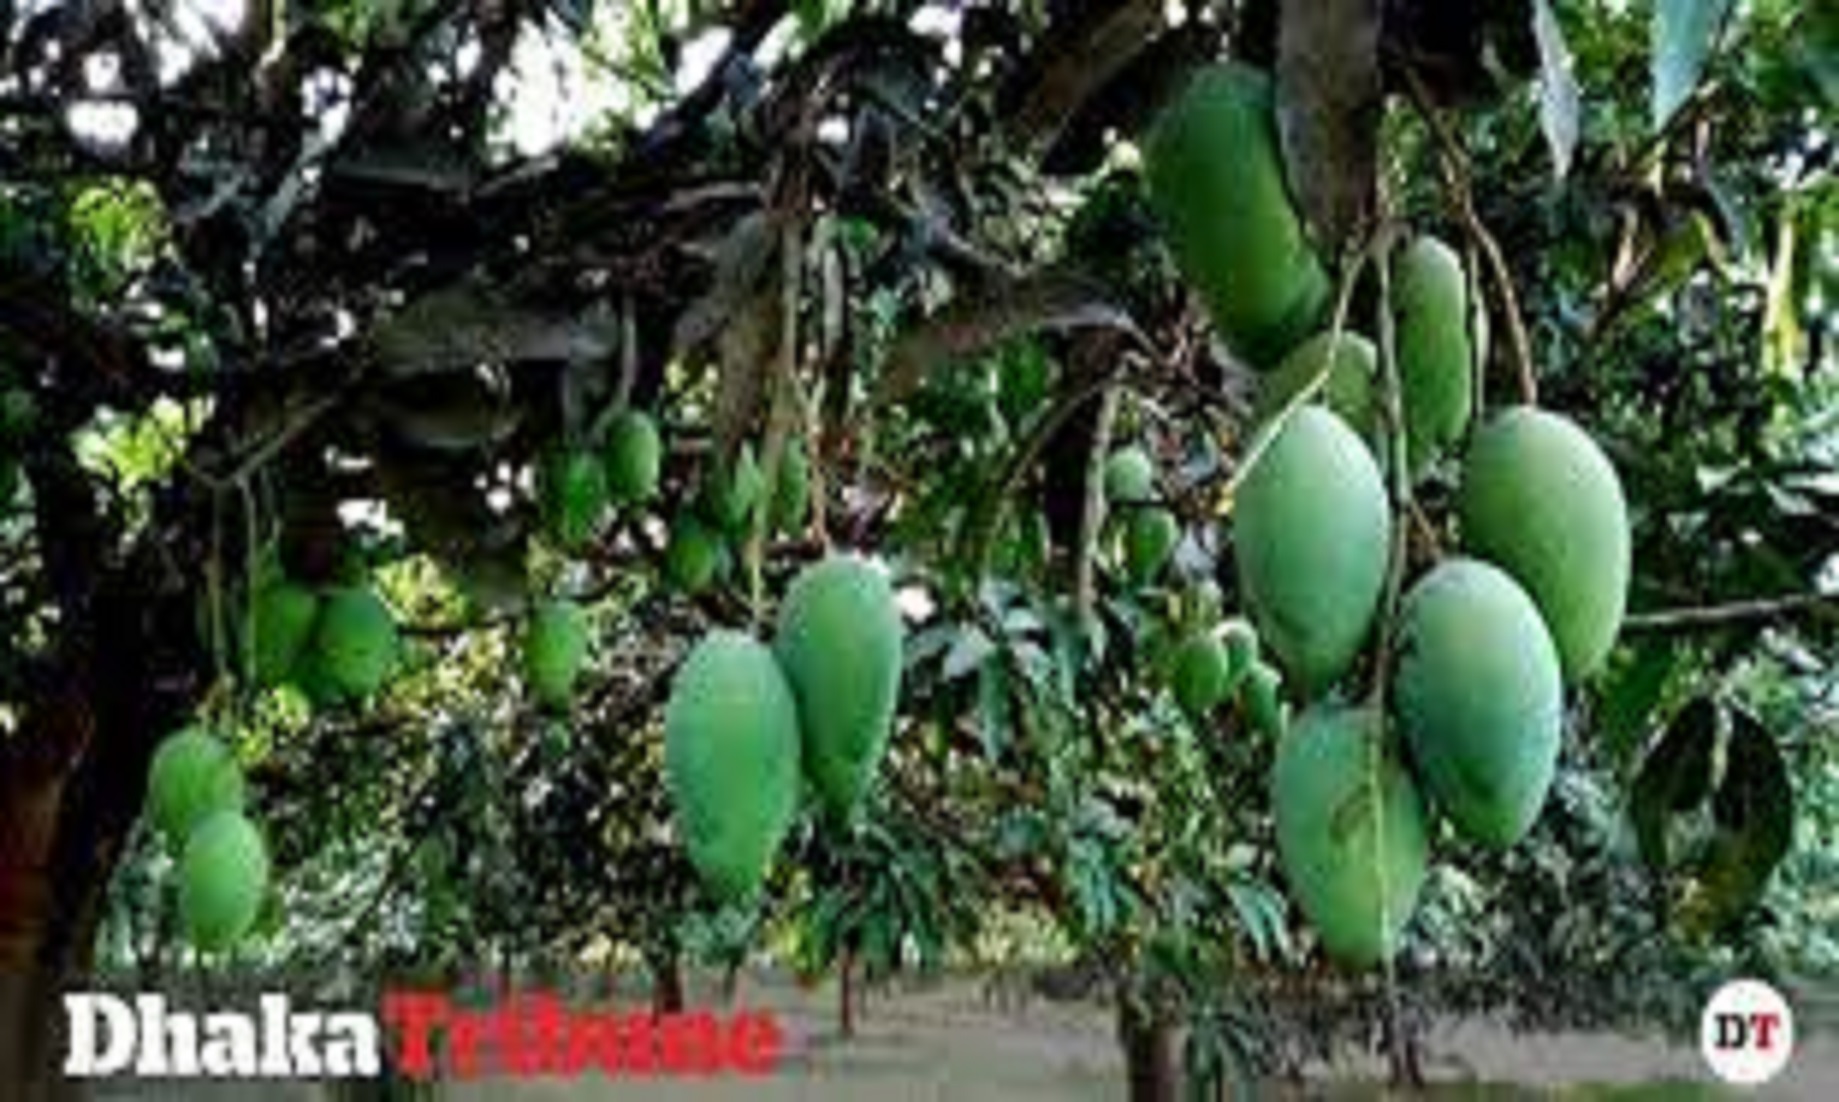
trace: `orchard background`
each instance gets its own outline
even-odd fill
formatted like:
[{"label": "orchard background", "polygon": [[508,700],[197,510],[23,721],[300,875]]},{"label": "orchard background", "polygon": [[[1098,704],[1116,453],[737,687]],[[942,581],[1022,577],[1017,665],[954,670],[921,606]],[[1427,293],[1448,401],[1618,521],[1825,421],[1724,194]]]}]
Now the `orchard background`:
[{"label": "orchard background", "polygon": [[[1839,93],[1839,15],[1825,2],[1318,2],[691,0],[199,4],[0,2],[0,974],[0,1069],[43,1066],[49,1001],[70,977],[252,967],[442,977],[637,970],[666,1008],[700,975],[744,996],[750,968],[839,977],[838,1029],[850,1033],[866,987],[968,967],[1003,989],[1018,966],[1059,962],[1035,984],[1095,994],[1115,1011],[1133,1098],[1167,1098],[1288,1071],[1338,1021],[1410,1080],[1427,1015],[1494,1011],[1526,1025],[1692,1024],[1708,987],[1739,971],[1800,983],[1839,970],[1839,378],[1833,346],[1839,227],[1830,122]],[[1410,233],[1434,233],[1460,255],[1489,330],[1475,422],[1528,397],[1586,427],[1620,473],[1633,541],[1628,613],[1605,669],[1567,690],[1557,777],[1528,836],[1501,850],[1434,828],[1430,869],[1400,952],[1379,970],[1327,962],[1279,867],[1269,782],[1276,743],[1242,698],[1197,717],[1170,696],[1170,657],[1197,622],[1247,614],[1235,567],[1233,493],[1262,450],[1264,370],[1223,345],[1175,261],[1140,166],[1143,136],[1196,69],[1228,57],[1272,73],[1287,190],[1357,329],[1387,293],[1359,259]],[[684,859],[663,775],[664,707],[683,656],[713,629],[765,630],[794,575],[832,549],[885,562],[905,621],[901,692],[889,747],[851,830],[801,811],[757,900],[720,906]],[[258,928],[227,950],[199,955],[179,928],[173,858],[143,811],[154,748],[194,723],[233,747],[273,866]],[[399,634],[386,685],[353,697],[258,684],[243,657],[254,595],[276,570],[308,587],[369,587]],[[624,409],[653,417],[664,443],[658,492],[565,529],[544,473],[558,448],[591,451]],[[692,557],[677,539],[747,453],[769,484],[800,454],[808,507],[761,511]],[[1171,561],[1138,572],[1102,486],[1108,457],[1129,446],[1152,458],[1151,505],[1177,520]],[[565,700],[532,691],[520,656],[533,607],[563,597],[583,611],[590,657]],[[1407,583],[1457,546],[1450,505],[1459,446],[1407,497],[1398,569]]]}]

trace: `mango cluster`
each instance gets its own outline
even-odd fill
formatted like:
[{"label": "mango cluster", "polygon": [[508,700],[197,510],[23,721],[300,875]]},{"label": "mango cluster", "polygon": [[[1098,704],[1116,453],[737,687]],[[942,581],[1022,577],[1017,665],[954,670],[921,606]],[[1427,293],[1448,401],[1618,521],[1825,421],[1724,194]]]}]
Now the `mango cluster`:
[{"label": "mango cluster", "polygon": [[749,899],[759,890],[795,817],[803,784],[808,782],[825,817],[834,824],[854,819],[891,737],[901,680],[903,632],[890,583],[882,570],[861,556],[837,553],[800,571],[782,600],[770,645],[746,633],[722,628],[709,633],[690,652],[674,677],[665,712],[665,774],[679,834],[691,863],[711,895],[724,900]]},{"label": "mango cluster", "polygon": [[1231,618],[1196,626],[1176,646],[1170,661],[1169,684],[1173,697],[1186,715],[1196,722],[1203,722],[1221,707],[1235,700],[1252,728],[1275,740],[1283,737],[1290,719],[1281,695],[1282,674],[1263,659],[1257,630],[1245,619]]},{"label": "mango cluster", "polygon": [[597,445],[558,440],[540,454],[535,471],[536,499],[546,533],[564,551],[578,551],[599,534],[611,509],[638,506],[655,496],[662,473],[663,443],[655,421],[642,410],[626,407],[608,419]]},{"label": "mango cluster", "polygon": [[154,751],[148,774],[148,813],[177,864],[178,902],[182,927],[191,945],[202,951],[222,951],[242,940],[255,925],[269,890],[270,864],[264,836],[245,812],[246,783],[231,748],[203,725],[191,725],[167,736]]},{"label": "mango cluster", "polygon": [[777,467],[768,478],[750,442],[743,442],[729,459],[712,464],[705,473],[699,493],[672,521],[665,557],[666,576],[682,593],[697,594],[720,582],[733,567],[733,545],[747,537],[763,511],[768,530],[792,536],[802,531],[808,517],[810,469],[806,443],[798,438],[786,439]]},{"label": "mango cluster", "polygon": [[[1351,676],[1374,641],[1395,524],[1376,463],[1360,436],[1332,409],[1314,403],[1296,408],[1243,482],[1233,512],[1239,586],[1258,630],[1309,705],[1280,744],[1272,781],[1280,858],[1300,904],[1332,953],[1352,963],[1371,964],[1389,956],[1414,906],[1427,858],[1426,838],[1433,809],[1472,842],[1501,849],[1515,844],[1535,822],[1553,779],[1562,728],[1564,688],[1600,668],[1620,628],[1630,567],[1628,520],[1614,468],[1587,434],[1563,416],[1522,406],[1500,412],[1469,440],[1456,503],[1461,548],[1411,581],[1393,624],[1396,660],[1388,711],[1346,705]],[[1389,725],[1402,736],[1402,747],[1385,736]]]},{"label": "mango cluster", "polygon": [[294,581],[276,566],[259,572],[249,606],[242,655],[246,674],[256,686],[266,688],[293,683],[318,707],[367,701],[379,692],[399,668],[404,644],[393,612],[368,582],[348,581],[316,588]]},{"label": "mango cluster", "polygon": [[[1460,256],[1430,234],[1409,239],[1387,259],[1401,424],[1396,434],[1384,413],[1378,351],[1355,327],[1329,332],[1328,282],[1287,193],[1268,76],[1241,64],[1203,70],[1159,120],[1145,147],[1146,174],[1173,256],[1202,299],[1224,346],[1262,376],[1254,415],[1265,430],[1233,502],[1233,548],[1240,592],[1257,634],[1307,706],[1280,741],[1271,778],[1279,855],[1295,897],[1331,954],[1353,964],[1375,964],[1394,953],[1425,875],[1434,814],[1475,844],[1511,847],[1531,828],[1553,782],[1566,689],[1602,667],[1620,629],[1631,566],[1627,508],[1615,469],[1590,435],[1564,416],[1531,407],[1508,407],[1475,429],[1477,386],[1489,335]],[[1363,706],[1347,703],[1382,616],[1398,523],[1387,488],[1394,461],[1404,482],[1418,483],[1453,459],[1458,550],[1409,581],[1393,627],[1395,661],[1388,699]],[[1237,668],[1224,643],[1204,638],[1184,646],[1173,676],[1176,693],[1188,709],[1211,707]]]},{"label": "mango cluster", "polygon": [[1158,500],[1154,462],[1143,448],[1133,445],[1121,448],[1109,455],[1103,470],[1103,490],[1115,537],[1119,542],[1125,574],[1136,586],[1152,585],[1171,561],[1182,534],[1178,517]]}]

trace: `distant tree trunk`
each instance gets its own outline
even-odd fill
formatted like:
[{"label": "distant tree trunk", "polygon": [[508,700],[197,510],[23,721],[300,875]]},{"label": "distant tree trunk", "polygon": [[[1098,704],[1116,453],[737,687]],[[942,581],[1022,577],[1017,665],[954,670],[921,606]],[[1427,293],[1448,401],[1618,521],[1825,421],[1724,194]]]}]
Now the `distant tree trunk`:
[{"label": "distant tree trunk", "polygon": [[840,961],[839,974],[839,1033],[845,1039],[854,1038],[856,1030],[856,1003],[857,993],[855,989],[856,956],[854,945],[845,948]]},{"label": "distant tree trunk", "polygon": [[651,965],[653,980],[653,1009],[655,1013],[662,1014],[683,1012],[686,1004],[686,998],[681,956],[674,949],[653,958]]},{"label": "distant tree trunk", "polygon": [[1141,999],[1129,992],[1120,992],[1117,1000],[1119,1037],[1125,1053],[1129,1102],[1176,1102],[1179,1090],[1179,1076],[1174,1023],[1167,1009],[1154,1000]]},{"label": "distant tree trunk", "polygon": [[1396,992],[1387,990],[1382,998],[1383,1027],[1391,1083],[1395,1086],[1413,1090],[1421,1089],[1425,1086],[1420,1039],[1415,1023],[1401,1004]]},{"label": "distant tree trunk", "polygon": [[740,972],[744,962],[744,957],[737,957],[730,960],[725,966],[722,985],[722,998],[725,1005],[732,1008],[736,1001],[739,991]]}]

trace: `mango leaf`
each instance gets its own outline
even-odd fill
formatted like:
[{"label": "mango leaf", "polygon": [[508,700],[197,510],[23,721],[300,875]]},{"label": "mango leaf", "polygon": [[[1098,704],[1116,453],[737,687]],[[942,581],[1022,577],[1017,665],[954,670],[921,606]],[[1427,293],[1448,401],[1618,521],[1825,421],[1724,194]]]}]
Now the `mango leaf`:
[{"label": "mango leaf", "polygon": [[595,313],[577,317],[525,308],[478,287],[458,286],[434,291],[415,300],[371,330],[368,341],[371,354],[385,374],[397,378],[474,369],[482,364],[543,360],[574,362],[606,359],[618,348],[620,324],[616,317]]},{"label": "mango leaf", "polygon": [[1820,91],[1830,107],[1839,108],[1839,9],[1830,4],[1808,4],[1804,12],[1805,24],[1792,50],[1796,63]]},{"label": "mango leaf", "polygon": [[1703,66],[1715,43],[1730,6],[1729,0],[1658,0],[1652,19],[1652,125],[1655,132],[1662,130],[1674,114],[1689,98],[1699,82]]},{"label": "mango leaf", "polygon": [[1787,768],[1774,737],[1749,711],[1735,708],[1724,776],[1711,802],[1718,831],[1692,892],[1683,907],[1685,925],[1700,932],[1716,932],[1743,916],[1762,894],[1776,868],[1791,847],[1793,832],[1793,792]]},{"label": "mango leaf", "polygon": [[1011,740],[1010,731],[1014,721],[1008,669],[1000,654],[992,653],[978,666],[978,731],[986,757],[991,760],[997,760],[1007,748]]},{"label": "mango leaf", "polygon": [[1669,865],[1668,821],[1674,814],[1700,806],[1711,789],[1719,718],[1717,705],[1709,696],[1695,698],[1675,717],[1645,759],[1633,785],[1630,812],[1641,853],[1652,868],[1661,870]]},{"label": "mango leaf", "polygon": [[594,0],[549,0],[548,6],[550,10],[572,34],[579,36],[584,35],[592,26],[594,10]]},{"label": "mango leaf", "polygon": [[1290,188],[1320,249],[1332,256],[1358,231],[1371,212],[1378,165],[1378,133],[1383,97],[1379,63],[1379,5],[1377,0],[1283,0],[1277,70],[1279,130]]},{"label": "mango leaf", "polygon": [[1121,330],[1144,346],[1148,343],[1127,312],[1110,301],[1103,288],[1086,277],[1063,271],[1047,271],[1000,283],[981,292],[963,296],[901,338],[892,349],[874,401],[883,406],[903,398],[942,366],[976,357],[1017,336],[1030,331],[1106,327]]},{"label": "mango leaf", "polygon": [[1555,176],[1561,180],[1567,175],[1579,137],[1580,93],[1574,74],[1572,57],[1549,0],[1535,0],[1533,15],[1534,31],[1540,58],[1539,91],[1542,129],[1553,155]]},{"label": "mango leaf", "polygon": [[403,441],[415,447],[438,452],[465,452],[501,443],[517,429],[522,417],[522,409],[508,402],[506,394],[477,375],[453,373],[387,389],[379,398],[378,411],[385,424]]},{"label": "mango leaf", "polygon": [[1662,700],[1666,687],[1679,663],[1678,650],[1664,638],[1640,646],[1614,665],[1597,709],[1595,728],[1617,762],[1626,762],[1637,747],[1649,717]]},{"label": "mango leaf", "polygon": [[983,630],[975,625],[970,625],[960,630],[944,659],[942,676],[947,681],[953,681],[965,676],[978,669],[997,650],[996,645]]}]

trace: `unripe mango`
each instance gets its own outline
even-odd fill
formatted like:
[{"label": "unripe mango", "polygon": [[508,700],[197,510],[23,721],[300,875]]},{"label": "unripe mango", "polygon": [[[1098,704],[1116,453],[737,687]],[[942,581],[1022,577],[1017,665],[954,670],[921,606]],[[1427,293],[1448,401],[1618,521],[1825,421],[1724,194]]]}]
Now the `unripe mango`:
[{"label": "unripe mango", "polygon": [[1368,637],[1381,595],[1390,554],[1392,518],[1380,472],[1365,444],[1335,413],[1313,404],[1296,410],[1240,484],[1234,508],[1233,534],[1240,587],[1261,636],[1305,695],[1314,696],[1338,680],[1351,665]]},{"label": "unripe mango", "polygon": [[1118,449],[1107,458],[1104,468],[1103,482],[1106,499],[1113,503],[1142,503],[1150,501],[1154,496],[1155,486],[1154,482],[1155,472],[1152,460],[1142,448],[1134,445]]},{"label": "unripe mango", "polygon": [[220,810],[240,810],[246,797],[243,775],[228,745],[200,726],[189,726],[165,738],[156,749],[150,763],[148,778],[148,808],[154,823],[173,846],[180,846],[201,821]]},{"label": "unripe mango", "polygon": [[627,408],[608,425],[603,454],[608,495],[614,505],[630,506],[646,502],[656,493],[661,474],[663,453],[662,443],[655,421],[643,411]]},{"label": "unripe mango", "polygon": [[228,948],[249,933],[260,913],[268,889],[270,870],[267,848],[258,829],[238,810],[222,810],[205,819],[189,836],[179,861],[178,874],[180,915],[188,940],[199,950],[216,951]]},{"label": "unripe mango", "polygon": [[546,452],[539,462],[536,477],[539,506],[546,529],[559,546],[566,550],[576,550],[588,542],[598,530],[608,503],[608,487],[605,468],[597,458],[586,451],[558,446]]},{"label": "unripe mango", "polygon": [[1407,437],[1408,468],[1414,480],[1463,436],[1473,412],[1473,374],[1476,361],[1466,275],[1458,255],[1441,241],[1427,235],[1415,238],[1395,260],[1392,285],[1400,395]]},{"label": "unripe mango", "polygon": [[810,477],[809,460],[804,441],[789,438],[785,443],[773,489],[772,522],[776,530],[787,535],[796,535],[805,528],[809,505],[809,487]]},{"label": "unripe mango", "polygon": [[711,473],[705,485],[705,503],[707,516],[720,528],[730,535],[745,534],[752,523],[755,509],[762,506],[766,490],[765,477],[756,460],[751,444],[743,442],[732,459]]},{"label": "unripe mango", "polygon": [[545,706],[558,711],[566,710],[572,702],[576,683],[588,656],[589,633],[585,615],[576,603],[566,600],[545,601],[535,609],[528,625],[523,654],[526,682],[533,697]]},{"label": "unripe mango", "polygon": [[665,780],[672,800],[677,830],[691,863],[712,895],[730,901],[753,897],[762,884],[793,820],[798,799],[801,749],[798,717],[793,692],[772,652],[757,640],[737,632],[717,629],[697,644],[676,673],[665,712]]},{"label": "unripe mango", "polygon": [[699,593],[718,580],[728,567],[729,555],[721,536],[688,513],[678,517],[671,529],[669,542],[665,552],[665,570],[668,577],[679,590],[687,594]]},{"label": "unripe mango", "polygon": [[1311,248],[1290,197],[1275,122],[1272,83],[1265,73],[1236,62],[1201,69],[1163,112],[1144,143],[1144,163],[1152,201],[1178,266],[1206,303],[1219,336],[1233,353],[1256,367],[1271,367],[1321,322],[1332,291],[1327,277]]},{"label": "unripe mango", "polygon": [[319,611],[319,598],[312,590],[281,579],[262,586],[251,602],[248,623],[249,638],[246,658],[248,675],[257,686],[266,688],[284,683],[292,676],[303,651],[310,643]]},{"label": "unripe mango", "polygon": [[1189,636],[1177,649],[1173,657],[1171,687],[1177,702],[1190,717],[1202,718],[1230,697],[1236,686],[1230,657],[1224,643],[1214,631],[1202,631]]},{"label": "unripe mango", "polygon": [[1625,611],[1632,561],[1631,536],[1624,494],[1615,469],[1599,447],[1576,423],[1558,414],[1518,406],[1501,413],[1476,434],[1465,461],[1458,503],[1462,540],[1467,550],[1504,568],[1531,594],[1556,644],[1567,682],[1576,682],[1600,670],[1616,640]]},{"label": "unripe mango", "polygon": [[1395,700],[1401,727],[1428,791],[1456,827],[1469,838],[1495,848],[1507,848],[1522,838],[1539,814],[1552,780],[1560,744],[1563,700],[1558,654],[1533,602],[1509,574],[1477,559],[1447,559],[1416,583],[1401,606]]},{"label": "unripe mango", "polygon": [[1293,397],[1327,367],[1327,378],[1313,399],[1336,413],[1371,443],[1375,438],[1379,423],[1375,381],[1378,371],[1377,350],[1370,340],[1358,333],[1344,330],[1338,342],[1331,331],[1323,330],[1296,347],[1261,385],[1253,418],[1261,424],[1277,414]]},{"label": "unripe mango", "polygon": [[1253,729],[1271,739],[1282,739],[1289,727],[1288,707],[1282,696],[1282,677],[1276,669],[1264,662],[1254,660],[1241,685],[1242,701],[1245,715]]},{"label": "unripe mango", "polygon": [[1149,585],[1155,581],[1171,558],[1180,540],[1181,528],[1178,520],[1171,511],[1159,507],[1135,511],[1128,519],[1125,535],[1125,553],[1127,573],[1137,585]]},{"label": "unripe mango", "polygon": [[400,657],[401,637],[392,612],[376,593],[366,586],[340,586],[325,592],[311,647],[315,651],[320,673],[339,696],[348,700],[363,700],[376,694],[392,674]]},{"label": "unripe mango", "polygon": [[1294,899],[1316,929],[1327,953],[1348,965],[1368,968],[1394,956],[1415,908],[1428,866],[1428,829],[1422,801],[1410,777],[1384,743],[1380,716],[1376,711],[1318,705],[1305,711],[1279,743],[1273,772],[1272,795],[1279,859]]},{"label": "unripe mango", "polygon": [[903,628],[886,574],[859,555],[836,554],[806,568],[793,580],[779,611],[773,649],[795,693],[802,732],[805,768],[823,805],[834,819],[847,822],[856,812],[863,793],[878,768],[893,728],[902,674]]}]

